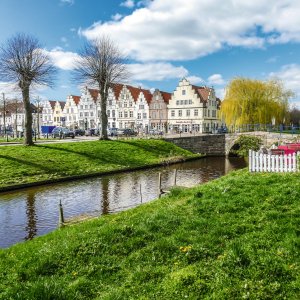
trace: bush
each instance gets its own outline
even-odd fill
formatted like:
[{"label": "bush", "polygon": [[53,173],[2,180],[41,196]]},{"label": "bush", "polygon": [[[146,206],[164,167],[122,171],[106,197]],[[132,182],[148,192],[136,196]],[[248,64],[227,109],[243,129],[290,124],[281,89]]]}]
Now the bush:
[{"label": "bush", "polygon": [[258,151],[261,145],[262,145],[262,141],[261,138],[253,136],[241,135],[237,140],[230,151],[230,154],[236,156],[243,157],[247,157],[250,149],[251,150]]}]

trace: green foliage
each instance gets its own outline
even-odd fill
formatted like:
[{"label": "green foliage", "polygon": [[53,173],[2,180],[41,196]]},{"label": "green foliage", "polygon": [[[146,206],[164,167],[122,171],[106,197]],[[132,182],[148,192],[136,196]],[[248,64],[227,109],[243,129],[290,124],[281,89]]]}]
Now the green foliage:
[{"label": "green foliage", "polygon": [[291,91],[284,88],[283,83],[277,80],[262,81],[245,78],[239,78],[239,77],[232,80],[227,87],[225,98],[221,106],[221,115],[228,126],[232,125],[237,126],[247,124],[272,124],[274,119],[276,124],[280,124],[288,121],[289,114],[288,109],[288,100],[294,95]]},{"label": "green foliage", "polygon": [[2,187],[54,179],[65,178],[71,176],[93,174],[118,170],[122,170],[170,161],[175,158],[177,159],[197,156],[170,143],[160,140],[131,140],[129,141],[103,141],[81,142],[54,144],[41,144],[33,147],[17,146],[9,146],[1,147],[0,156],[0,163],[1,167],[0,178],[0,191]]},{"label": "green foliage", "polygon": [[249,149],[250,150],[258,151],[259,150],[261,145],[262,145],[262,141],[261,138],[253,136],[243,135],[241,135],[237,140],[232,148],[230,152],[231,154],[236,155],[240,157],[248,157],[249,153]]},{"label": "green foliage", "polygon": [[300,218],[300,174],[269,174],[263,173],[251,174],[244,170],[240,170],[222,178],[191,189],[174,189],[171,195],[122,213],[105,216],[76,225],[64,228],[42,237],[0,251],[0,299],[177,299],[298,299],[300,292]]}]

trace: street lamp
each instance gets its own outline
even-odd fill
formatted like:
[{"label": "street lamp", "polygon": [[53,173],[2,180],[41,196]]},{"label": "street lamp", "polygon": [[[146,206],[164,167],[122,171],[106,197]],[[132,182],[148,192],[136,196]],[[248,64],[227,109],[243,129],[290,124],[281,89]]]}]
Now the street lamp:
[{"label": "street lamp", "polygon": [[4,131],[4,135],[6,136],[6,140],[8,143],[8,136],[6,130],[6,104],[5,95],[6,94],[2,93],[3,97],[3,121]]}]

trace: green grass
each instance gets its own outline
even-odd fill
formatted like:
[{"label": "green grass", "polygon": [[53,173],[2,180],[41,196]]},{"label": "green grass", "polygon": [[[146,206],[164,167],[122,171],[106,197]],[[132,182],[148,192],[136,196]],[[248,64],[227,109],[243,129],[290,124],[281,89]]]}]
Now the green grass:
[{"label": "green grass", "polygon": [[174,189],[169,196],[128,211],[103,217],[59,230],[43,237],[0,251],[0,299],[177,299],[299,299],[300,290],[300,174],[250,174],[245,170],[240,170],[207,184],[190,189]]},{"label": "green grass", "polygon": [[1,168],[0,177],[0,188],[17,184],[23,184],[61,178],[65,177],[118,170],[122,170],[170,161],[179,158],[195,157],[198,155],[193,154],[174,145],[160,140],[132,140],[128,141],[100,141],[37,145],[32,147],[20,146],[6,146],[0,148],[0,164]]}]

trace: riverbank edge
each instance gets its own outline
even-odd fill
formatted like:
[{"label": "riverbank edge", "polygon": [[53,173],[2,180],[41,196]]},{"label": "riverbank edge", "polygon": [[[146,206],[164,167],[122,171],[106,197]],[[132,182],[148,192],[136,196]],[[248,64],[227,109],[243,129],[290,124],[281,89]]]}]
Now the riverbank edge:
[{"label": "riverbank edge", "polygon": [[28,188],[30,187],[41,186],[50,184],[70,181],[96,177],[99,176],[111,175],[116,174],[149,169],[169,165],[171,165],[183,162],[195,160],[207,157],[205,154],[194,154],[190,157],[182,157],[173,159],[169,161],[163,161],[159,163],[152,164],[134,167],[124,168],[107,171],[101,172],[92,173],[76,175],[69,176],[52,179],[33,182],[21,184],[5,186],[0,188],[0,193],[5,192]]}]

